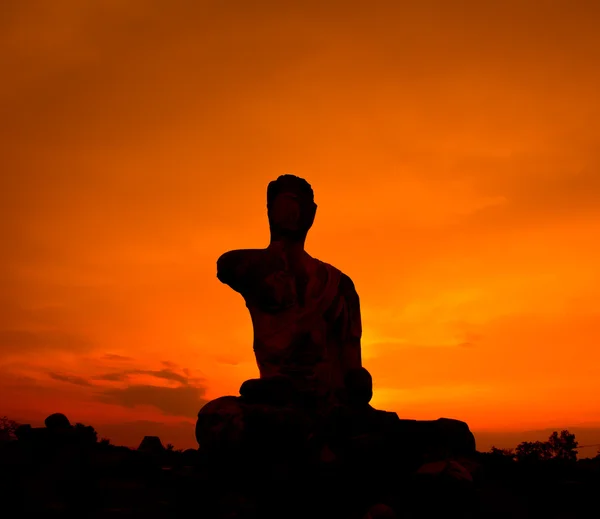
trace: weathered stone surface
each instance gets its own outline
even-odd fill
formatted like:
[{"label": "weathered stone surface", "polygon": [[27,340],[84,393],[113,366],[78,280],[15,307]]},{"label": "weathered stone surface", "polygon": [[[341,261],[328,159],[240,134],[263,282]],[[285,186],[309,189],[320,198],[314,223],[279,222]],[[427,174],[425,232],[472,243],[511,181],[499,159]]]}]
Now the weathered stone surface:
[{"label": "weathered stone surface", "polygon": [[[201,448],[220,449],[225,443],[231,447],[240,446],[245,436],[256,430],[264,432],[273,426],[283,430],[286,420],[291,420],[289,429],[300,427],[298,423],[317,422],[330,414],[335,407],[342,405],[367,405],[372,395],[372,382],[367,370],[361,370],[361,324],[359,299],[351,279],[334,267],[310,256],[304,249],[304,241],[317,213],[312,190],[307,181],[291,175],[284,175],[268,185],[267,206],[272,241],[266,249],[235,250],[222,254],[217,263],[217,277],[242,295],[250,312],[254,330],[254,347],[260,378],[245,381],[240,389],[240,397],[224,397],[208,403],[199,413],[196,429],[196,436]],[[292,435],[287,433],[279,435],[280,443]]]},{"label": "weathered stone surface", "polygon": [[398,421],[396,425],[399,437],[406,443],[412,445],[425,454],[427,460],[435,460],[459,456],[469,456],[475,453],[475,439],[467,424],[458,420],[441,418],[437,420],[423,421],[402,419]]},{"label": "weathered stone surface", "polygon": [[222,397],[210,402],[202,408],[198,416],[196,436],[202,450],[208,450],[214,453],[218,452],[230,457],[234,454],[238,456],[250,456],[254,453],[259,453],[265,459],[270,457],[269,453],[280,457],[286,452],[300,451],[306,447],[308,438],[314,427],[314,418],[300,407],[291,405],[275,405],[269,402],[253,401],[249,402],[243,397]]},{"label": "weathered stone surface", "polygon": [[203,451],[216,451],[237,450],[241,448],[245,427],[245,419],[241,401],[238,397],[230,396],[224,396],[207,403],[199,412],[196,427],[196,438]]},{"label": "weathered stone surface", "polygon": [[[236,474],[235,492],[252,492],[262,504],[279,499],[288,502],[318,500],[329,503],[323,510],[333,513],[344,499],[348,518],[357,513],[357,519],[370,507],[366,517],[394,517],[392,509],[383,505],[372,507],[394,493],[402,481],[408,484],[420,466],[422,478],[437,466],[425,464],[473,454],[475,450],[474,437],[464,422],[442,418],[431,421],[401,420],[397,414],[374,409],[370,404],[373,394],[372,376],[362,365],[360,302],[352,280],[336,268],[312,257],[303,248],[316,213],[312,189],[305,180],[286,174],[268,185],[267,202],[271,239],[268,248],[229,251],[217,261],[217,278],[243,296],[251,316],[254,332],[254,349],[260,378],[247,380],[241,385],[238,396],[224,396],[208,403],[199,411],[195,436],[200,446],[199,454],[210,463],[213,482]],[[469,482],[468,471],[444,461],[436,481]]]},{"label": "weathered stone surface", "polygon": [[348,371],[361,366],[361,326],[359,298],[351,279],[336,268],[309,255],[304,249],[305,238],[314,220],[317,208],[310,185],[304,180],[291,175],[284,175],[268,185],[267,206],[271,236],[270,245],[265,249],[234,250],[223,254],[217,262],[217,275],[220,280],[242,295],[250,312],[254,331],[254,349],[261,379],[284,375],[290,379],[298,389],[317,395],[320,401],[338,401],[343,398],[344,378]]},{"label": "weathered stone surface", "polygon": [[55,413],[45,418],[45,426],[49,429],[64,429],[72,427],[68,418],[64,414],[60,413]]}]

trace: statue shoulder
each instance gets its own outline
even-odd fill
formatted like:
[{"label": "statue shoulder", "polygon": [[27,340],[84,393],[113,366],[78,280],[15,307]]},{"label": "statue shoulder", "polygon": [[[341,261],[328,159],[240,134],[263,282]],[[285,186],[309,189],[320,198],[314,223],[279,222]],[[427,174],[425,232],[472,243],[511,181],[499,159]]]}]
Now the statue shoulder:
[{"label": "statue shoulder", "polygon": [[341,271],[332,265],[316,258],[312,258],[318,268],[322,269],[326,271],[330,274],[337,275],[335,276],[340,277],[344,274]]},{"label": "statue shoulder", "polygon": [[341,293],[350,294],[356,293],[356,289],[354,283],[350,277],[339,269],[330,264],[326,263],[315,258],[316,261],[320,264],[322,268],[326,269],[329,274],[337,277],[339,290]]},{"label": "statue shoulder", "polygon": [[251,261],[251,260],[259,257],[262,251],[264,254],[264,249],[239,249],[235,250],[231,250],[224,253],[219,257],[217,261],[217,265],[226,265],[232,263],[236,263],[244,261]]},{"label": "statue shoulder", "polygon": [[348,275],[342,273],[339,285],[338,291],[341,297],[342,297],[352,306],[359,306],[359,296],[353,281]]},{"label": "statue shoulder", "polygon": [[265,257],[265,249],[240,249],[226,252],[219,257],[217,261],[217,275],[218,279],[225,283],[243,276],[247,273],[249,268]]}]

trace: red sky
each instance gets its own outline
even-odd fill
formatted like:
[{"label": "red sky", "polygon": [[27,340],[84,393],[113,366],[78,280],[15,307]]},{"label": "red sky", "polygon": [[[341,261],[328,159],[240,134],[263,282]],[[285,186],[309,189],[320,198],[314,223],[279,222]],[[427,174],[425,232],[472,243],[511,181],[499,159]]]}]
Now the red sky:
[{"label": "red sky", "polygon": [[57,410],[118,442],[136,445],[144,434],[157,434],[181,447],[193,446],[193,419],[204,400],[237,392],[242,381],[257,374],[251,347],[251,323],[242,299],[216,280],[215,261],[222,251],[267,245],[266,184],[282,173],[298,174],[312,183],[320,210],[306,246],[310,253],[351,275],[362,300],[364,362],[375,378],[374,405],[410,418],[454,417],[467,421],[485,447],[512,441],[518,431],[581,427],[600,443],[600,348],[600,159],[600,10],[596,1],[412,2],[233,1],[8,0],[0,18],[0,234],[0,414],[36,424]]}]

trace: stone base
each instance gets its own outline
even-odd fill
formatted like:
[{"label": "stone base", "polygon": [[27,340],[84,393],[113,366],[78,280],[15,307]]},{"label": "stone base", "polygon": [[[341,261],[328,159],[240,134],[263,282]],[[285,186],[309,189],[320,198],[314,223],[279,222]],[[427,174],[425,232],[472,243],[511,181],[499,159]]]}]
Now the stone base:
[{"label": "stone base", "polygon": [[367,444],[377,444],[386,451],[388,456],[404,459],[411,458],[418,464],[455,457],[470,457],[476,452],[475,439],[466,423],[458,420],[445,418],[427,421],[400,419],[396,413],[376,410],[367,403],[358,406],[336,405],[324,413],[322,408],[311,404],[294,394],[290,387],[280,380],[263,385],[260,381],[249,380],[242,385],[239,397],[229,396],[221,397],[206,404],[199,412],[196,427],[196,438],[203,452],[226,453],[237,456],[248,450],[260,450],[266,456],[269,451],[277,451],[279,457],[285,451],[292,452],[328,448],[332,453],[344,456],[343,452],[359,450]]},{"label": "stone base", "polygon": [[211,479],[217,488],[228,488],[235,494],[251,496],[261,502],[256,506],[285,512],[285,517],[296,517],[288,507],[294,502],[299,512],[305,504],[308,508],[304,511],[314,516],[315,503],[324,503],[321,509],[323,517],[361,517],[377,502],[401,508],[404,493],[416,493],[426,480],[426,489],[432,481],[444,491],[449,488],[452,495],[467,495],[472,482],[469,472],[458,460],[475,456],[475,440],[466,423],[446,418],[431,421],[403,420],[394,413],[376,410],[367,403],[334,407],[326,414],[287,391],[285,383],[281,385],[281,392],[264,392],[265,386],[248,382],[242,386],[242,397],[222,397],[206,404],[199,413],[196,430],[200,453],[210,466]]},{"label": "stone base", "polygon": [[476,451],[475,438],[466,423],[455,419],[440,418],[436,420],[426,421],[399,419],[394,425],[398,439],[403,444],[412,445],[419,451],[423,453],[427,460],[434,459],[442,459],[450,457],[468,457],[474,455]]}]

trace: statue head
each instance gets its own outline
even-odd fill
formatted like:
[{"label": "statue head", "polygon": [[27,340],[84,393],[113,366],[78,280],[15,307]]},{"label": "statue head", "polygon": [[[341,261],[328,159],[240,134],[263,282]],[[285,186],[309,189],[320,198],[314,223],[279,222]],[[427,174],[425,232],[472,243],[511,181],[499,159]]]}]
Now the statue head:
[{"label": "statue head", "polygon": [[272,238],[287,238],[295,240],[304,240],[314,221],[317,207],[314,201],[314,193],[309,183],[305,180],[294,175],[286,174],[269,183],[267,190],[267,209],[270,229]]}]

